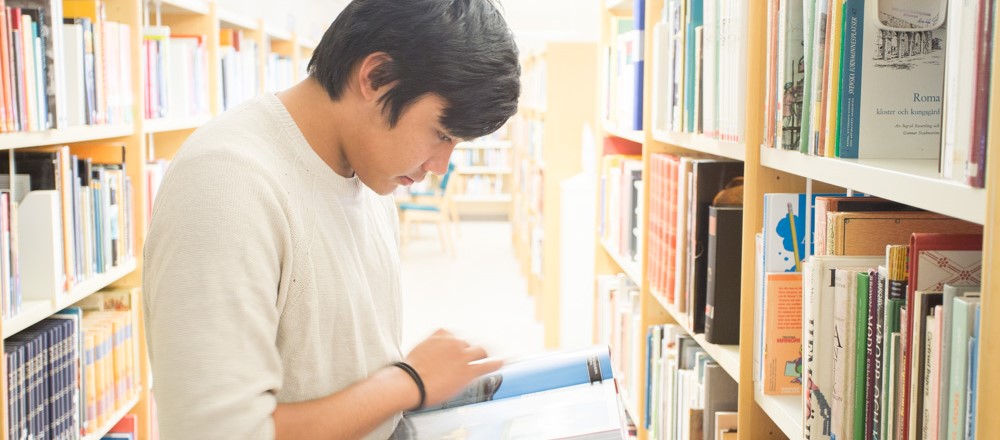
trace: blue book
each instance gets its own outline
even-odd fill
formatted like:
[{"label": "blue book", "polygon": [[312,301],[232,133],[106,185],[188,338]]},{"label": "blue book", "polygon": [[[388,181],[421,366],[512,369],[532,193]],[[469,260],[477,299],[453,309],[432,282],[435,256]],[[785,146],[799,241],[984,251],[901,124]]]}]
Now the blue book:
[{"label": "blue book", "polygon": [[967,393],[968,410],[966,431],[968,440],[975,440],[975,433],[976,411],[977,407],[976,402],[978,382],[978,354],[979,342],[981,304],[974,304],[974,322],[973,335],[969,341],[969,369],[968,374],[969,382]]},{"label": "blue book", "polygon": [[642,130],[644,85],[644,52],[645,6],[645,0],[634,0],[633,11],[635,28],[638,32],[638,41],[639,45],[634,69],[635,81],[633,119],[631,128],[634,130]]},{"label": "blue book", "polygon": [[401,440],[448,437],[459,431],[467,438],[609,438],[622,438],[625,432],[620,399],[612,370],[609,347],[596,346],[586,349],[549,353],[508,363],[498,371],[475,380],[465,391],[446,403],[422,410],[406,412],[390,439]]}]

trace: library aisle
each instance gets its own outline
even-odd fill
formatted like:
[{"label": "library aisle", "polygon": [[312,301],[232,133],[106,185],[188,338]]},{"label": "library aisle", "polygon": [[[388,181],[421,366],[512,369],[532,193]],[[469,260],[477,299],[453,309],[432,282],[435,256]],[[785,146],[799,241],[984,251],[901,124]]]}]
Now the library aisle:
[{"label": "library aisle", "polygon": [[459,223],[460,236],[456,241],[456,257],[452,257],[443,252],[435,229],[430,225],[418,225],[415,229],[418,234],[408,245],[402,256],[403,326],[403,349],[405,353],[439,327],[444,328],[475,344],[483,346],[491,356],[507,358],[536,354],[544,350],[543,327],[534,317],[534,299],[528,295],[526,282],[520,271],[511,243],[511,223],[498,221],[464,221]]}]

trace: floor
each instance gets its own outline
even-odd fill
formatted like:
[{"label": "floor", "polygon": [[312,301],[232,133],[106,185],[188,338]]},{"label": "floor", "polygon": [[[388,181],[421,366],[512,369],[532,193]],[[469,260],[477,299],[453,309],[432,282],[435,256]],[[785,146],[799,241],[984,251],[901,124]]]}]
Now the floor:
[{"label": "floor", "polygon": [[460,236],[456,240],[456,256],[452,257],[444,253],[434,225],[420,225],[407,247],[402,250],[402,275],[404,318],[403,329],[403,344],[404,354],[438,328],[444,328],[473,344],[483,346],[491,356],[509,359],[538,353],[544,350],[543,331],[541,324],[534,319],[534,299],[528,295],[526,282],[520,271],[512,245],[510,223],[497,221],[462,221],[459,228]]}]

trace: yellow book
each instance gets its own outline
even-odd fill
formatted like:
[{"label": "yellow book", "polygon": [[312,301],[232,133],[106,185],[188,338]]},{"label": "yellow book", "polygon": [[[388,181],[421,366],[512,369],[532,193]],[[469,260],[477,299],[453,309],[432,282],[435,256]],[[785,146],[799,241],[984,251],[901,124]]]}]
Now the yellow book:
[{"label": "yellow book", "polygon": [[85,389],[83,390],[86,409],[86,417],[84,424],[86,433],[91,433],[97,428],[97,401],[98,393],[97,389],[96,358],[96,336],[85,327],[84,339],[85,343],[84,366]]}]

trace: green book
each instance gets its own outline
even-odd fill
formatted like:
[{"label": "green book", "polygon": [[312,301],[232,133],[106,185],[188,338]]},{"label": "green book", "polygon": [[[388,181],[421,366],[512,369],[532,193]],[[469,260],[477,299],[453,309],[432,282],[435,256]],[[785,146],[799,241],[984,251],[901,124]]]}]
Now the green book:
[{"label": "green book", "polygon": [[814,43],[814,17],[816,5],[816,0],[804,0],[803,5],[803,18],[804,27],[803,31],[804,47],[804,86],[802,90],[803,95],[803,99],[800,122],[799,151],[808,154],[809,150],[809,146],[812,99],[812,71]]},{"label": "green book", "polygon": [[867,363],[868,359],[867,344],[869,297],[869,287],[870,277],[867,272],[858,272],[856,280],[856,295],[855,344],[855,360],[854,395],[853,412],[854,410],[853,426],[845,428],[852,431],[855,439],[865,439],[865,433],[867,402],[866,382],[867,376]]}]

